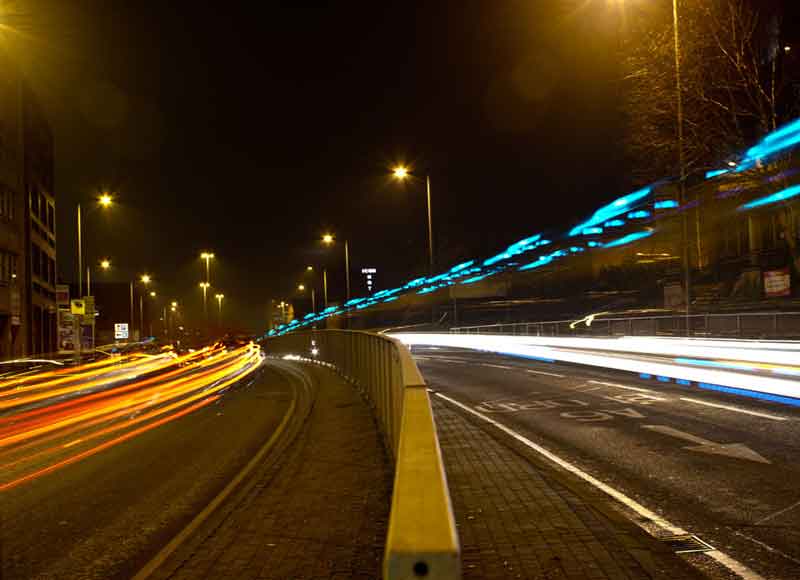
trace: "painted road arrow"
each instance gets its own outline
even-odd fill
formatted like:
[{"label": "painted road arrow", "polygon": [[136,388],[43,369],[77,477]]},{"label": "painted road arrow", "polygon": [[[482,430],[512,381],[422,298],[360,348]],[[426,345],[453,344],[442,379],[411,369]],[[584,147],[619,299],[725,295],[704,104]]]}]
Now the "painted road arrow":
[{"label": "painted road arrow", "polygon": [[771,462],[745,445],[740,443],[718,443],[663,425],[642,425],[641,427],[646,429],[688,441],[697,444],[694,446],[688,446],[683,448],[687,450],[730,457],[740,459],[770,464]]}]

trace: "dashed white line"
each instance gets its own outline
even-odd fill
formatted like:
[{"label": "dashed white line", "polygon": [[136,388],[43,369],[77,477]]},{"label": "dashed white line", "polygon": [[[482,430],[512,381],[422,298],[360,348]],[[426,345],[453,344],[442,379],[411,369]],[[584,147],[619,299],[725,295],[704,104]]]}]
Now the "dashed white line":
[{"label": "dashed white line", "polygon": [[[504,432],[541,455],[566,470],[594,486],[632,510],[647,520],[673,535],[679,535],[688,534],[685,530],[672,524],[667,520],[616,489],[606,484],[567,461],[499,422],[452,398],[438,392],[436,396],[483,420]],[[716,549],[705,553],[710,557],[714,559],[745,580],[764,580],[764,578],[746,566],[726,554]],[[627,387],[636,390],[642,390],[631,387]]]},{"label": "dashed white line", "polygon": [[778,421],[786,421],[788,418],[770,414],[748,410],[737,407],[704,401],[686,397],[680,397],[680,400],[711,407],[718,408],[740,413]]},{"label": "dashed white line", "polygon": [[656,394],[656,392],[652,390],[613,383],[601,381],[591,380],[586,381],[589,383],[607,386],[619,388],[634,391],[651,394]]},{"label": "dashed white line", "polygon": [[512,370],[515,368],[513,367],[505,366],[486,363],[481,363],[481,366],[489,367],[507,370]]},{"label": "dashed white line", "polygon": [[565,378],[565,375],[554,373],[530,369],[526,369],[527,372],[537,374],[551,376],[561,378]]}]

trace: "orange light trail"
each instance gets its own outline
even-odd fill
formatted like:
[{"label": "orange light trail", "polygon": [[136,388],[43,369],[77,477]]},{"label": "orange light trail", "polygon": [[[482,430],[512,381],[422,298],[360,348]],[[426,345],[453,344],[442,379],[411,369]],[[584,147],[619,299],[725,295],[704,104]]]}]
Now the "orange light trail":
[{"label": "orange light trail", "polygon": [[[182,356],[168,353],[145,357],[134,355],[71,368],[67,377],[62,369],[24,376],[25,392],[0,393],[0,411],[6,410],[0,421],[0,492],[33,480],[199,409],[220,398],[224,390],[254,372],[261,364],[263,356],[259,347],[252,344],[229,350],[217,344]],[[24,380],[12,380],[0,384],[19,386]]]}]

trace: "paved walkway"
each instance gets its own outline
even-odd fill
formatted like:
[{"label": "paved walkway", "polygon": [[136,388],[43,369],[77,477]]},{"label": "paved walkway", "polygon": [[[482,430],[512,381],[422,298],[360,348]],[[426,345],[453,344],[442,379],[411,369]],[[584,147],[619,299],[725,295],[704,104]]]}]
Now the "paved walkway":
[{"label": "paved walkway", "polygon": [[152,578],[197,579],[329,579],[334,580],[379,578],[387,527],[391,495],[392,470],[370,410],[354,389],[328,369],[305,366],[315,383],[307,397],[298,401],[298,413],[308,415],[278,459],[255,475],[230,508],[205,524],[156,571]]},{"label": "paved walkway", "polygon": [[566,485],[565,474],[555,472],[553,468],[519,454],[479,427],[435,395],[432,401],[462,548],[463,579],[527,578],[539,579],[585,578],[589,579],[696,578],[702,577],[666,547],[610,508],[606,499],[590,489],[580,491],[589,484]]}]

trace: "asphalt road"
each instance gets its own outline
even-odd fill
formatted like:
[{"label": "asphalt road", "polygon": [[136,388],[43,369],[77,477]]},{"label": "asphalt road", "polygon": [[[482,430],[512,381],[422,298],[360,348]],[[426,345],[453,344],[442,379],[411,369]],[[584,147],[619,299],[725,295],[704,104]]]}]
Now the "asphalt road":
[{"label": "asphalt road", "polygon": [[268,365],[226,392],[219,401],[83,460],[4,492],[0,501],[0,560],[3,579],[31,578],[108,579],[129,577],[169,540],[228,483],[271,435],[287,411],[295,389],[286,375]]},{"label": "asphalt road", "polygon": [[413,347],[413,353],[430,388],[490,417],[542,446],[714,546],[766,578],[799,578],[800,572],[800,408],[669,383],[640,379],[634,374],[561,363],[547,363],[450,348]]}]

